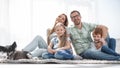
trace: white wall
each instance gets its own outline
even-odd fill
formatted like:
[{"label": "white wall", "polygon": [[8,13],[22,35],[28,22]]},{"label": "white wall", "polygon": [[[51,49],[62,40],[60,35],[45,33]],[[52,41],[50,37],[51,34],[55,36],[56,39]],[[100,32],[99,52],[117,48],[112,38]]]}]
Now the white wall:
[{"label": "white wall", "polygon": [[[77,0],[76,1],[70,0],[65,0],[67,1],[61,0],[48,0],[50,1],[46,0],[9,0],[9,15],[10,37],[10,42],[16,41],[18,45],[17,49],[21,49],[23,48],[31,42],[36,35],[39,35],[43,37],[46,42],[46,32],[47,28],[49,28],[53,27],[53,25],[57,16],[60,14],[64,13],[67,14],[68,18],[69,18],[70,13],[73,9],[81,10],[79,11],[81,12],[83,19],[82,17],[83,21],[95,22],[96,19],[94,19],[95,17],[93,16],[95,16],[93,12],[95,10],[93,10],[91,2],[82,0],[81,1]],[[72,24],[71,20],[69,19],[69,23],[71,23],[68,25]]]},{"label": "white wall", "polygon": [[9,23],[9,16],[8,18],[9,14],[8,11],[9,13],[9,4],[8,0],[0,0],[0,45],[5,45],[10,43],[10,36]]},{"label": "white wall", "polygon": [[47,28],[49,28],[53,26],[55,20],[58,15],[63,13],[67,14],[70,25],[72,25],[72,23],[69,16],[71,11],[75,9],[75,10],[79,10],[82,16],[82,21],[94,23],[99,23],[108,26],[110,34],[113,37],[119,38],[120,37],[120,33],[118,24],[120,16],[120,14],[117,12],[120,12],[119,7],[118,8],[120,0],[0,0],[0,45],[4,45],[11,44],[14,42],[12,41],[16,41],[18,45],[18,47],[17,47],[19,50],[23,48],[32,41],[35,36],[37,35],[41,35],[45,40],[46,42],[46,32]]},{"label": "white wall", "polygon": [[96,2],[97,7],[96,10],[97,8],[97,13],[98,21],[101,25],[102,24],[106,25],[109,29],[110,36],[116,38],[120,38],[120,25],[119,27],[120,23],[119,25],[120,21],[120,0],[97,0],[97,4]]}]

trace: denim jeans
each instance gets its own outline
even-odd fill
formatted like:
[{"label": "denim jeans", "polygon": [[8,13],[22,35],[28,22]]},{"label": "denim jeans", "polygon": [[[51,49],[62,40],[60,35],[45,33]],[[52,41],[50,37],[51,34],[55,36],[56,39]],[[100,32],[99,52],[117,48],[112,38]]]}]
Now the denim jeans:
[{"label": "denim jeans", "polygon": [[[102,49],[101,49],[102,51],[92,50],[92,49],[88,49],[88,50],[86,50],[86,51],[80,54],[80,56],[82,56],[83,58],[86,58],[86,59],[96,59],[96,60],[120,60],[120,57],[119,54],[118,54],[115,52],[115,48],[116,48],[116,40],[114,38],[111,38],[109,36],[106,38],[106,40],[108,44],[108,46],[103,46]],[[102,52],[102,51],[104,51]]]},{"label": "denim jeans", "polygon": [[101,49],[102,52],[112,55],[116,56],[120,56],[120,54],[119,54],[113,50],[108,47],[109,46],[103,45]]},{"label": "denim jeans", "polygon": [[116,47],[116,39],[112,38],[109,38],[109,41],[107,41],[108,43],[108,47],[114,51],[115,51]]},{"label": "denim jeans", "polygon": [[116,56],[105,53],[97,50],[87,49],[89,50],[87,50],[79,55],[86,59],[90,59],[101,60],[116,60],[120,61],[120,56]]},{"label": "denim jeans", "polygon": [[104,45],[106,46],[103,45],[101,49],[101,51],[106,53],[109,54],[116,56],[120,56],[120,54],[116,53],[115,50],[116,44],[116,40],[113,38],[109,38],[108,45],[109,46]]},{"label": "denim jeans", "polygon": [[24,49],[21,50],[25,51],[30,52],[33,57],[37,57],[42,55],[42,53],[47,51],[47,47],[48,45],[47,44],[41,36],[36,36],[32,41],[32,42],[27,45]]},{"label": "denim jeans", "polygon": [[116,39],[112,38],[110,38],[109,33],[106,39],[107,43],[108,43],[108,47],[114,51],[115,51],[116,47]]},{"label": "denim jeans", "polygon": [[47,59],[54,58],[58,59],[63,60],[73,59],[74,57],[70,50],[60,50],[58,51],[54,54],[52,54],[48,52],[42,54],[42,58]]}]

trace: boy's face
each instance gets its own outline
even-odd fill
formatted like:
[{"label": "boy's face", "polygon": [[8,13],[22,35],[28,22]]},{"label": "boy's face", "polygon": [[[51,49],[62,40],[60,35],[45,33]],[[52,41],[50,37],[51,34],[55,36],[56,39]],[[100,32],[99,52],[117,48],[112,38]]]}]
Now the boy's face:
[{"label": "boy's face", "polygon": [[101,39],[101,35],[99,34],[93,34],[93,38],[95,43],[99,43]]}]

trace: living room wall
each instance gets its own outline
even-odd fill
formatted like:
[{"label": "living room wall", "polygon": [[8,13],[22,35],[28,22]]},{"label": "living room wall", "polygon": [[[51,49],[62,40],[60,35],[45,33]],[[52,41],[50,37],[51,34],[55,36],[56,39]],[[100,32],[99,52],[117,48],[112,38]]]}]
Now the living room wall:
[{"label": "living room wall", "polygon": [[120,10],[119,6],[120,1],[118,0],[0,0],[0,45],[7,45],[12,44],[13,41],[16,41],[18,45],[18,47],[16,47],[20,50],[21,49],[30,43],[36,35],[40,35],[41,36],[46,40],[46,29],[52,27],[56,18],[59,14],[64,13],[68,16],[69,24],[69,26],[74,24],[71,21],[69,16],[71,11],[73,10],[77,10],[81,12],[82,17],[82,21],[93,23],[102,24],[108,26],[110,34],[111,37],[120,38],[119,22],[120,22],[119,17],[120,19],[120,13],[119,15]]},{"label": "living room wall", "polygon": [[120,38],[120,25],[119,27],[120,19],[120,0],[97,0],[96,5],[97,6],[96,9],[97,15],[96,13],[97,19],[97,21],[101,24],[102,24],[106,25],[109,29],[110,36],[116,38]]}]

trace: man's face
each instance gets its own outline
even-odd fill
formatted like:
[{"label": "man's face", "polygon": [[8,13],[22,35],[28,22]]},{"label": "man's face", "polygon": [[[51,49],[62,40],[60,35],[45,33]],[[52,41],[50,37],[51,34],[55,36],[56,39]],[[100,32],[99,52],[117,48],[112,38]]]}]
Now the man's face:
[{"label": "man's face", "polygon": [[75,12],[71,14],[71,18],[72,22],[74,22],[75,25],[79,25],[81,22],[81,16],[76,12]]},{"label": "man's face", "polygon": [[93,38],[95,43],[99,43],[101,39],[101,35],[99,34],[93,34]]}]

